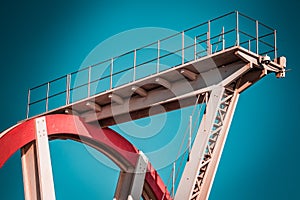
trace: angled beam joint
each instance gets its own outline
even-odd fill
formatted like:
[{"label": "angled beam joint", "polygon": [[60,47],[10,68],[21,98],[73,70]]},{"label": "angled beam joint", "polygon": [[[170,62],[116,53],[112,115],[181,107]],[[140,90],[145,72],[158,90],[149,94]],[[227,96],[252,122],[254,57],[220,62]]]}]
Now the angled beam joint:
[{"label": "angled beam joint", "polygon": [[136,86],[132,86],[131,90],[135,93],[141,96],[142,97],[146,97],[147,95],[147,91],[140,87]]},{"label": "angled beam joint", "polygon": [[180,72],[181,74],[190,80],[193,81],[197,79],[197,74],[189,70],[185,69],[181,69]]},{"label": "angled beam joint", "polygon": [[155,81],[158,85],[159,84],[167,89],[171,89],[172,85],[170,82],[165,79],[158,77],[160,78],[156,78]]},{"label": "angled beam joint", "polygon": [[102,110],[100,105],[95,102],[91,101],[87,101],[85,105],[91,110],[92,110],[96,112],[101,112],[101,110]]},{"label": "angled beam joint", "polygon": [[139,155],[139,156],[135,169],[132,169],[126,172],[127,171],[121,171],[119,177],[118,183],[116,189],[114,198],[119,200],[136,199],[140,199],[142,194],[148,163],[148,159],[140,150]]},{"label": "angled beam joint", "polygon": [[109,94],[108,97],[114,102],[120,105],[124,104],[124,102],[123,98],[116,94]]}]

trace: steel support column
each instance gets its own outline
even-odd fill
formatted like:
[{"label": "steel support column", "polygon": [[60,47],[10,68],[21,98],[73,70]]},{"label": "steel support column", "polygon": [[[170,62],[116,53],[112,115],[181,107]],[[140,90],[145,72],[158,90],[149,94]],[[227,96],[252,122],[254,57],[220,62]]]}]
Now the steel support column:
[{"label": "steel support column", "polygon": [[140,151],[139,156],[135,169],[132,170],[127,172],[123,171],[120,172],[119,178],[117,186],[115,193],[115,199],[119,200],[140,199],[142,194],[144,183],[145,177],[147,170],[148,160],[146,156]]},{"label": "steel support column", "polygon": [[39,184],[38,172],[37,163],[36,151],[36,147],[35,143],[30,143],[21,149],[22,170],[23,177],[24,193],[24,199],[27,200],[36,200],[40,199]]},{"label": "steel support column", "polygon": [[[219,163],[223,150],[226,140],[230,126],[234,113],[236,106],[238,100],[239,94],[236,90],[231,98],[226,104],[231,104],[229,105],[225,105],[229,107],[227,107],[226,116],[223,112],[222,126],[224,126],[222,128],[218,134],[216,141],[211,141],[215,143],[214,146],[212,154],[209,162],[208,163],[204,176],[200,192],[195,199],[204,200],[208,199],[213,183],[215,175],[216,174]],[[222,111],[221,110],[220,108],[220,113],[225,111],[226,110]]]},{"label": "steel support column", "polygon": [[35,119],[35,124],[36,138],[35,142],[26,146],[22,148],[22,166],[24,187],[25,199],[28,200],[36,199],[47,200],[55,200],[55,195],[53,179],[52,170],[48,138],[46,120],[44,116],[39,118]]},{"label": "steel support column", "polygon": [[209,100],[206,106],[206,111],[202,118],[201,124],[200,125],[190,153],[190,158],[186,165],[182,176],[174,200],[184,199],[207,199],[209,194],[219,160],[221,155],[228,131],[238,97],[238,93],[227,89],[222,86],[218,86],[211,91]]}]

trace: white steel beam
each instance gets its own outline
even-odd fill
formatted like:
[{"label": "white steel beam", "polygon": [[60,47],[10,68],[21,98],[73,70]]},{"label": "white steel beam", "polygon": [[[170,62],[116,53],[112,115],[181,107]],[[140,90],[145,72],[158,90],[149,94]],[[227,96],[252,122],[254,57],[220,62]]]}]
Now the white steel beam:
[{"label": "white steel beam", "polygon": [[191,149],[189,160],[186,164],[180,181],[178,187],[174,200],[190,199],[193,191],[194,185],[198,176],[202,159],[204,155],[209,138],[210,134],[210,130],[212,130],[214,121],[217,115],[217,109],[222,99],[224,91],[224,87],[218,86],[212,90],[208,103],[207,102],[206,112],[203,117],[195,139],[194,144]]},{"label": "white steel beam", "polygon": [[38,170],[37,166],[36,147],[35,143],[32,143],[27,145],[21,149],[22,172],[23,176],[24,194],[24,199],[27,200],[39,200],[40,198],[39,185]]},{"label": "white steel beam", "polygon": [[214,148],[214,152],[211,159],[209,164],[201,187],[201,191],[197,199],[202,200],[206,200],[208,199],[213,182],[219,163],[223,150],[227,137],[230,126],[238,100],[239,94],[237,91],[235,91],[232,98],[231,97],[231,102],[227,110],[225,118],[223,124],[222,130],[220,131],[218,141],[217,140],[216,145]]},{"label": "white steel beam", "polygon": [[116,189],[114,198],[119,200],[140,199],[142,194],[144,183],[146,173],[147,171],[148,159],[140,150],[139,155],[139,157],[137,163],[135,167],[136,168],[131,171],[125,172],[126,171],[121,171],[119,177],[118,183]]},{"label": "white steel beam", "polygon": [[46,121],[45,117],[41,117],[36,119],[35,118],[36,130],[36,143],[37,161],[39,180],[39,181],[41,200],[55,200],[55,196],[54,185],[53,181],[52,168],[50,154],[49,144],[47,130]]},{"label": "white steel beam", "polygon": [[55,200],[55,195],[53,179],[52,170],[48,138],[47,130],[46,121],[45,117],[35,118],[35,126],[36,138],[35,142],[27,145],[21,149],[22,158],[22,168],[24,188],[24,194],[25,200]]},{"label": "white steel beam", "polygon": [[130,196],[134,199],[140,199],[142,193],[145,177],[147,169],[148,162],[148,158],[144,155],[142,151],[139,152],[139,157],[138,162],[135,169],[134,174],[133,180],[131,186],[130,192]]}]

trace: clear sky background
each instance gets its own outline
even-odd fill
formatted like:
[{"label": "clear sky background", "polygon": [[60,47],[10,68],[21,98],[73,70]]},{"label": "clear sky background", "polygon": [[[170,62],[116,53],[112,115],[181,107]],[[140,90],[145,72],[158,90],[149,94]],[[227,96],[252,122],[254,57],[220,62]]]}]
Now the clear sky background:
[{"label": "clear sky background", "polygon": [[[235,200],[296,199],[300,199],[299,187],[300,173],[299,149],[300,133],[298,126],[300,109],[299,98],[300,71],[296,62],[299,54],[299,3],[292,1],[270,1],[266,0],[242,1],[231,0],[225,1],[194,1],[190,0],[180,1],[118,1],[114,0],[92,1],[55,1],[16,1],[2,2],[0,9],[0,27],[1,71],[0,76],[1,102],[0,106],[2,113],[0,124],[0,130],[6,129],[25,117],[27,94],[27,89],[34,86],[71,72],[77,70],[89,52],[101,42],[114,35],[127,30],[144,27],[160,27],[179,31],[231,11],[238,10],[271,26],[278,30],[278,41],[279,55],[287,56],[288,68],[292,68],[285,79],[279,80],[272,75],[265,78],[242,94],[239,101],[210,197],[211,200],[224,199]],[[57,199],[111,199],[119,172],[103,165],[91,156],[81,144],[69,141],[54,141],[50,143]],[[20,156],[18,151],[0,170],[0,200],[23,199],[23,191]],[[142,150],[154,147],[150,142],[142,142],[136,146]],[[166,134],[174,125],[174,119],[168,122],[162,134]],[[161,168],[162,177],[166,183],[168,176],[168,170]],[[158,161],[149,160],[154,163]]]}]

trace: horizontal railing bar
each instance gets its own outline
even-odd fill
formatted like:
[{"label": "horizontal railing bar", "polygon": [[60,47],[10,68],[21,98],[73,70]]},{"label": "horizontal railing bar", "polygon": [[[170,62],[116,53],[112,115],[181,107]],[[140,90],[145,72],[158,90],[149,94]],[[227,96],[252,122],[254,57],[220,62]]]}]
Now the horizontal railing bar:
[{"label": "horizontal railing bar", "polygon": [[200,37],[208,35],[207,34],[207,32],[204,33],[196,36],[196,39],[200,38]]},{"label": "horizontal railing bar", "polygon": [[112,76],[117,75],[126,71],[128,71],[132,69],[133,69],[133,65],[132,67],[124,69],[120,71],[113,73]]},{"label": "horizontal railing bar", "polygon": [[[273,45],[262,40],[258,40],[260,42],[272,48],[274,48],[274,46]],[[257,39],[251,39],[251,40],[247,40],[239,44],[241,44],[242,45],[248,43],[249,43],[249,41],[251,42],[256,40]]]},{"label": "horizontal railing bar", "polygon": [[136,48],[136,51],[138,51],[147,47],[151,46],[158,43],[157,42],[156,40],[155,42],[153,42],[151,43],[138,48]]},{"label": "horizontal railing bar", "polygon": [[254,22],[258,21],[257,20],[244,14],[240,12],[239,11],[239,15],[244,17]]},{"label": "horizontal railing bar", "polygon": [[[70,92],[71,90],[75,90],[77,89],[88,85],[89,84],[88,82],[83,84],[82,84],[75,87],[70,88]],[[113,73],[112,76],[119,74],[123,72],[128,71],[131,69],[133,69],[133,67],[129,67],[131,68],[127,68],[123,70]],[[91,84],[98,81],[103,80],[106,78],[108,78],[111,76],[109,75],[105,76],[107,77],[103,77],[99,79],[91,81],[90,84]]]},{"label": "horizontal railing bar", "polygon": [[198,54],[203,53],[208,51],[206,49],[201,51],[195,52]]},{"label": "horizontal railing bar", "polygon": [[110,77],[110,75],[106,75],[106,76],[93,80],[89,83],[93,84],[92,83],[106,79]]},{"label": "horizontal railing bar", "polygon": [[50,82],[46,82],[44,83],[34,87],[30,88],[31,91],[44,86],[48,84]]},{"label": "horizontal railing bar", "polygon": [[75,87],[70,88],[70,91],[75,90],[77,89],[88,85],[88,83],[84,83],[84,84],[79,85]]},{"label": "horizontal railing bar", "polygon": [[[160,43],[161,42],[174,37],[181,34],[181,32],[176,33],[174,34],[161,39],[159,39]],[[147,47],[151,46],[158,43],[158,41],[157,43],[158,39],[157,41],[156,41],[141,47],[136,49],[136,51],[140,50]]]},{"label": "horizontal railing bar", "polygon": [[29,103],[30,107],[32,105],[46,100],[47,98],[46,97],[41,99],[40,99],[33,102]]},{"label": "horizontal railing bar", "polygon": [[37,86],[36,86],[32,88],[30,88],[30,90],[34,90],[40,87],[42,87],[48,84],[49,83],[50,84],[64,78],[66,78],[66,75],[62,76],[61,76],[48,82],[46,82]]},{"label": "horizontal railing bar", "polygon": [[274,52],[274,49],[264,52],[260,53],[263,54],[261,55],[270,53]]},{"label": "horizontal railing bar", "polygon": [[50,84],[59,80],[66,78],[66,75],[65,75],[63,76],[62,76],[53,80],[49,81],[48,83]]},{"label": "horizontal railing bar", "polygon": [[79,72],[81,72],[89,69],[90,67],[93,68],[96,66],[100,65],[104,63],[109,62],[111,61],[111,57],[110,59],[107,59],[103,61],[97,63],[83,68],[76,71],[71,72],[70,75],[73,75]]},{"label": "horizontal railing bar", "polygon": [[259,39],[261,39],[268,36],[273,35],[274,35],[274,32],[271,32],[264,35],[260,36],[259,35]]},{"label": "horizontal railing bar", "polygon": [[47,98],[49,99],[56,96],[66,93],[66,90],[62,91],[51,95]]},{"label": "horizontal railing bar", "polygon": [[[219,19],[227,16],[232,14],[236,12],[237,11],[234,11],[230,12],[221,16],[215,18],[209,21],[211,22],[215,21]],[[193,29],[197,28],[206,24],[208,24],[208,22],[204,22],[202,23],[197,25],[193,27],[189,28],[183,31],[186,32],[187,32]]]},{"label": "horizontal railing bar", "polygon": [[110,65],[111,59],[110,57],[109,59],[107,59],[102,61],[86,67],[84,68],[87,69],[90,67],[93,68],[96,66],[100,65],[104,63],[109,62]]},{"label": "horizontal railing bar", "polygon": [[212,45],[218,44],[224,42],[222,41],[218,41],[211,44]]},{"label": "horizontal railing bar", "polygon": [[164,58],[171,55],[181,51],[183,49],[179,49],[179,50],[174,51],[164,55],[160,56],[160,58]]},{"label": "horizontal railing bar", "polygon": [[[248,16],[244,14],[239,12],[239,16],[240,15],[246,18],[247,18],[252,21],[256,22],[258,20],[255,20],[255,19]],[[259,21],[258,22],[259,24],[273,31],[275,30],[275,29],[271,27],[266,25],[263,23]]]},{"label": "horizontal railing bar", "polygon": [[150,63],[157,60],[157,57],[148,61],[146,61],[137,65],[136,64],[136,68],[142,66],[142,65]]},{"label": "horizontal railing bar", "polygon": [[87,71],[89,67],[85,67],[85,68],[80,69],[77,71],[71,72],[70,74],[71,76],[79,73],[85,71]]},{"label": "horizontal railing bar", "polygon": [[116,60],[122,57],[130,54],[130,53],[134,53],[134,50],[133,50],[126,52],[120,55],[113,57],[112,58],[114,61],[115,63],[115,59]]},{"label": "horizontal railing bar", "polygon": [[246,44],[247,43],[248,45],[249,41],[251,42],[256,40],[254,39],[250,39],[252,40],[247,40],[243,42],[240,42],[240,45]]},{"label": "horizontal railing bar", "polygon": [[[161,42],[162,42],[169,39],[179,35],[181,35],[182,32],[179,32],[174,34],[159,40]],[[156,41],[156,43],[157,43],[157,42]]]},{"label": "horizontal railing bar", "polygon": [[204,22],[195,26],[184,30],[184,32],[188,32],[189,31],[197,28],[206,24],[208,24],[207,20],[206,22]]},{"label": "horizontal railing bar", "polygon": [[236,13],[238,11],[232,11],[228,13],[221,16],[215,18],[209,21],[212,22],[225,17],[232,14]]},{"label": "horizontal railing bar", "polygon": [[255,39],[257,38],[241,30],[239,30],[239,32],[253,39]]},{"label": "horizontal railing bar", "polygon": [[196,42],[196,44],[206,43],[208,40],[211,40],[221,36],[224,35],[228,34],[228,33],[236,31],[234,30],[236,29],[233,29],[229,30],[225,32],[224,33],[224,34],[221,33],[215,36],[208,39],[202,40],[200,42]]},{"label": "horizontal railing bar", "polygon": [[258,22],[258,23],[266,28],[271,30],[272,31],[276,30],[275,29],[267,25],[266,25],[263,23],[259,21]]},{"label": "horizontal railing bar", "polygon": [[271,44],[269,44],[269,43],[262,40],[257,40],[260,42],[272,48],[273,48],[275,47]]}]

